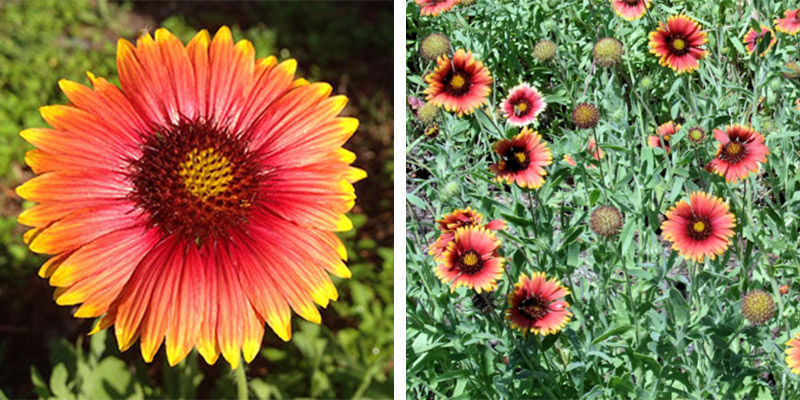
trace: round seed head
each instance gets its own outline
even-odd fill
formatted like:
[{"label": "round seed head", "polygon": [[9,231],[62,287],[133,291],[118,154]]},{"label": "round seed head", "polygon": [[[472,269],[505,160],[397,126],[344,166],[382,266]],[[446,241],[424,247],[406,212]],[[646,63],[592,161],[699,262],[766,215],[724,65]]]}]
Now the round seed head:
[{"label": "round seed head", "polygon": [[765,292],[760,290],[755,290],[746,294],[742,300],[741,309],[744,317],[753,324],[757,325],[764,324],[773,317],[775,309],[775,304],[772,296]]},{"label": "round seed head", "polygon": [[439,109],[436,105],[430,103],[426,103],[419,107],[416,114],[418,118],[424,125],[428,126],[432,124],[438,117]]},{"label": "round seed head", "polygon": [[623,52],[624,52],[622,43],[615,38],[607,37],[608,38],[603,38],[596,42],[593,49],[593,55],[596,64],[602,67],[609,67],[618,63],[621,59]]},{"label": "round seed head", "polygon": [[652,79],[648,76],[646,76],[641,79],[640,84],[643,89],[649,89],[653,87],[653,83]]},{"label": "round seed head", "polygon": [[623,218],[618,209],[612,206],[605,205],[597,208],[592,212],[590,219],[590,224],[592,231],[599,236],[608,237],[616,235],[623,225]]},{"label": "round seed head", "polygon": [[785,67],[791,70],[791,72],[782,72],[783,76],[788,79],[800,79],[800,66],[797,62],[791,61],[786,63]]},{"label": "round seed head", "polygon": [[420,53],[423,58],[433,61],[435,61],[438,57],[450,54],[450,42],[446,35],[438,33],[431,33],[420,42]]},{"label": "round seed head", "polygon": [[600,117],[599,111],[597,109],[594,105],[587,103],[579,103],[572,112],[572,119],[578,129],[590,129],[596,126],[599,121]]},{"label": "round seed head", "polygon": [[545,62],[550,60],[554,57],[556,53],[557,47],[555,43],[549,40],[541,40],[535,45],[533,53],[534,57],[541,62]]}]

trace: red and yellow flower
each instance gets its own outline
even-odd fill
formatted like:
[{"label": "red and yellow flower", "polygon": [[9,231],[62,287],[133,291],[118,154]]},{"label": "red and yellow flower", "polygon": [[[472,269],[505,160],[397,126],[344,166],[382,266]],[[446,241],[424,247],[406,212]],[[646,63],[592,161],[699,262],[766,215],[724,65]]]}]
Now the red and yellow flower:
[{"label": "red and yellow flower", "polygon": [[486,227],[472,225],[460,227],[456,229],[453,240],[448,244],[447,248],[439,259],[440,263],[435,270],[436,276],[445,284],[449,284],[452,291],[461,286],[465,286],[478,292],[495,290],[497,281],[502,276],[505,259],[498,254],[501,241]]},{"label": "red and yellow flower", "polygon": [[150,363],[163,342],[169,364],[176,365],[194,348],[211,364],[221,355],[235,368],[242,354],[249,363],[259,352],[266,322],[282,340],[290,340],[292,311],[317,324],[322,319],[317,308],[337,299],[337,292],[328,274],[349,278],[345,248],[334,232],[353,228],[345,214],[356,201],[352,183],[366,176],[364,171],[350,166],[356,156],[341,147],[357,129],[357,119],[337,117],[347,102],[344,96],[331,96],[332,86],[294,78],[296,61],[277,62],[275,57],[256,59],[253,44],[245,40],[234,43],[229,29],[223,26],[213,38],[203,29],[185,46],[165,28],[138,38],[135,45],[123,39],[118,42],[117,62],[122,89],[89,73],[93,89],[65,79],[58,83],[72,104],[42,107],[42,117],[52,127],[23,130],[20,134],[35,147],[25,159],[37,176],[16,189],[19,196],[38,204],[20,214],[19,222],[32,227],[24,236],[32,251],[53,256],[41,267],[40,276],[50,279],[58,305],[78,305],[75,317],[100,319],[93,332],[113,326],[120,350],[128,349],[140,338],[143,359]]},{"label": "red and yellow flower", "polygon": [[704,192],[695,192],[690,195],[689,204],[684,200],[678,201],[666,214],[666,219],[661,226],[663,238],[673,243],[672,248],[677,251],[688,260],[702,262],[706,256],[714,260],[717,255],[721,255],[729,247],[731,237],[735,235],[736,218],[729,210],[729,206],[721,199]]},{"label": "red and yellow flower", "polygon": [[523,83],[511,89],[509,95],[503,102],[501,106],[509,124],[520,127],[533,123],[537,117],[546,107],[546,103],[543,96],[535,88]]},{"label": "red and yellow flower", "polygon": [[764,143],[764,137],[758,132],[748,126],[734,125],[727,127],[725,131],[714,129],[714,137],[719,142],[716,156],[710,163],[710,168],[720,176],[724,176],[727,182],[735,183],[740,179],[744,179],[752,172],[758,172],[758,163],[765,163],[770,150]]},{"label": "red and yellow flower", "polygon": [[[440,231],[440,235],[436,242],[429,247],[429,254],[437,258],[446,250],[448,245],[454,238],[455,231],[459,228],[467,226],[478,226],[482,225],[483,215],[470,207],[464,209],[457,209],[436,221]],[[490,230],[505,230],[507,226],[504,220],[494,220],[483,226]]]},{"label": "red and yellow flower", "polygon": [[767,26],[761,24],[761,31],[757,32],[751,28],[745,35],[743,41],[746,46],[748,54],[752,54],[757,48],[760,42],[769,34],[771,39],[764,51],[760,53],[761,57],[765,56],[776,43],[777,39],[773,31]]},{"label": "red and yellow flower", "polygon": [[528,128],[524,128],[519,134],[510,139],[501,140],[494,143],[494,150],[500,157],[500,161],[490,166],[491,172],[495,173],[497,182],[504,181],[509,184],[515,183],[522,188],[539,188],[544,182],[546,173],[545,166],[552,164],[552,154],[546,143],[538,133]]},{"label": "red and yellow flower", "polygon": [[702,48],[707,42],[707,33],[701,30],[701,25],[690,17],[682,15],[670,16],[666,24],[662,22],[656,30],[650,33],[649,51],[659,57],[659,63],[663,66],[668,66],[679,74],[686,72],[690,73],[699,68],[699,61],[708,56],[708,51]]},{"label": "red and yellow flower", "polygon": [[785,360],[792,373],[796,374],[800,374],[800,332],[795,337],[786,342],[787,349],[785,350],[786,356]]},{"label": "red and yellow flower", "polygon": [[[588,141],[588,144],[587,149],[595,160],[600,161],[605,155],[604,151],[597,145],[594,139],[590,137]],[[595,166],[590,166],[593,167]]]},{"label": "red and yellow flower", "polygon": [[488,96],[491,90],[492,78],[490,73],[483,63],[474,59],[472,53],[459,49],[454,55],[452,61],[446,56],[438,57],[436,70],[426,76],[425,80],[429,85],[425,92],[428,101],[449,111],[455,112],[460,116],[471,113],[475,109],[488,103]]},{"label": "red and yellow flower", "polygon": [[620,17],[630,21],[637,20],[643,16],[651,5],[651,0],[610,0],[615,11]]},{"label": "red and yellow flower", "polygon": [[528,333],[547,335],[558,333],[570,321],[573,314],[568,310],[569,304],[561,299],[570,294],[569,288],[564,287],[555,277],[548,280],[543,272],[534,272],[529,279],[525,274],[521,275],[513,291],[508,295],[509,307],[505,312],[505,317],[514,329],[521,331],[524,335]]},{"label": "red and yellow flower", "polygon": [[794,35],[800,32],[800,9],[796,9],[792,10],[786,10],[784,13],[784,18],[776,18],[774,22],[776,26],[776,30],[787,34]]},{"label": "red and yellow flower", "polygon": [[[650,135],[648,138],[648,146],[655,148],[662,148],[669,154],[671,149],[670,146],[670,141],[673,135],[674,135],[680,130],[681,126],[680,124],[675,124],[672,120],[659,126],[657,130],[657,135]],[[661,145],[663,140],[663,146]]]},{"label": "red and yellow flower", "polygon": [[415,0],[415,2],[420,8],[420,15],[427,16],[431,16],[435,17],[443,12],[448,11],[458,4],[460,0]]}]

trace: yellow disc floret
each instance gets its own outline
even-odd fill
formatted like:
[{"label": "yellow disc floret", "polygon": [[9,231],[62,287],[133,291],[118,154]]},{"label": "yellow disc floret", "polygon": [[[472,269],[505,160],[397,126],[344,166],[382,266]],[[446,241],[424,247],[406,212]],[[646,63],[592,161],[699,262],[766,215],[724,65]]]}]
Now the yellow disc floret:
[{"label": "yellow disc floret", "polygon": [[227,189],[233,177],[230,161],[223,155],[215,151],[214,148],[208,148],[204,150],[199,150],[196,148],[186,154],[186,160],[180,164],[180,169],[179,174],[183,181],[185,188],[196,197],[204,201],[211,197],[217,196],[224,193]]}]

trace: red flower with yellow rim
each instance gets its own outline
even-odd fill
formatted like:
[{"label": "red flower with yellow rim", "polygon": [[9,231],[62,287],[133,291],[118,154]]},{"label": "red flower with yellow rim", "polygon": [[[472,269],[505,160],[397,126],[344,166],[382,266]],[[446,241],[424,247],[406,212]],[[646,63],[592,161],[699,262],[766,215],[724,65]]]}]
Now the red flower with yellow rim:
[{"label": "red flower with yellow rim", "polygon": [[[648,138],[648,146],[655,148],[662,148],[669,154],[671,149],[670,146],[670,141],[673,135],[674,135],[680,130],[681,126],[680,124],[675,124],[672,120],[659,126],[657,130],[657,135],[650,135]],[[662,147],[662,140],[664,145]]]},{"label": "red flower with yellow rim", "polygon": [[[436,221],[439,225],[440,235],[436,242],[429,247],[429,254],[437,258],[446,250],[449,243],[453,240],[455,231],[459,228],[467,226],[477,226],[482,225],[483,215],[469,207],[465,209],[457,209]],[[493,220],[484,226],[490,230],[505,230],[507,226],[505,221],[501,220]]]},{"label": "red flower with yellow rim", "polygon": [[443,12],[448,11],[458,4],[460,0],[415,0],[415,2],[420,8],[420,15],[427,16],[431,16],[435,17]]},{"label": "red flower with yellow rim", "polygon": [[474,109],[488,103],[488,96],[491,90],[492,78],[490,73],[483,63],[474,59],[471,52],[460,49],[454,54],[452,61],[446,56],[441,56],[437,61],[437,67],[433,72],[427,75],[425,79],[429,86],[425,91],[428,101],[444,108],[448,111],[456,112],[460,116],[471,113]]},{"label": "red flower with yellow rim", "polygon": [[682,199],[666,213],[666,220],[661,224],[662,236],[673,243],[672,248],[677,251],[688,260],[702,262],[706,256],[714,260],[717,255],[721,255],[729,247],[731,237],[735,235],[736,218],[729,210],[729,206],[721,199],[704,192],[695,192],[690,195],[689,203]]},{"label": "red flower with yellow rim", "polygon": [[[20,134],[36,147],[25,159],[37,176],[16,189],[20,196],[38,204],[19,215],[20,223],[34,227],[24,235],[32,251],[53,256],[39,270],[56,287],[55,298],[59,305],[79,305],[74,316],[86,318],[102,317],[93,332],[113,326],[120,349],[125,351],[140,337],[142,357],[149,363],[164,342],[169,363],[174,366],[195,347],[208,363],[214,363],[221,354],[235,368],[242,352],[249,363],[260,350],[265,322],[284,340],[290,340],[292,311],[317,324],[321,318],[316,305],[325,306],[338,295],[328,274],[349,278],[345,247],[333,232],[351,230],[352,224],[344,214],[354,206],[353,182],[365,177],[364,171],[349,166],[356,156],[341,147],[358,127],[357,119],[337,117],[346,104],[345,96],[330,97],[332,86],[294,78],[296,61],[277,62],[274,56],[255,60],[255,50],[249,41],[234,43],[229,29],[223,26],[212,39],[203,29],[185,46],[165,28],[139,37],[135,46],[124,39],[118,42],[117,62],[122,89],[89,73],[93,89],[64,79],[59,84],[72,105],[42,107],[42,116],[53,129],[27,129]],[[296,157],[296,148],[303,148],[304,157]]]},{"label": "red flower with yellow rim", "polygon": [[643,16],[651,5],[651,0],[610,0],[615,11],[620,17],[630,21],[637,20]]},{"label": "red flower with yellow rim", "polygon": [[552,154],[546,143],[538,133],[528,128],[524,128],[519,134],[510,139],[501,140],[494,143],[494,150],[500,157],[500,162],[490,165],[491,172],[495,173],[497,182],[504,181],[509,184],[515,183],[522,188],[539,188],[545,181],[544,177],[547,173],[544,167],[552,163]]},{"label": "red flower with yellow rim", "polygon": [[699,68],[699,61],[708,56],[708,51],[702,48],[707,42],[707,34],[701,30],[701,25],[691,18],[683,15],[670,16],[666,24],[662,22],[656,30],[650,33],[649,51],[659,57],[659,63],[663,66],[668,66],[679,74],[686,72],[690,73]]},{"label": "red flower with yellow rim", "polygon": [[537,117],[546,107],[546,103],[543,97],[536,88],[532,87],[527,84],[523,83],[511,89],[509,95],[503,102],[501,106],[509,124],[520,127],[533,123]]},{"label": "red flower with yellow rim", "polygon": [[510,323],[513,328],[519,330],[525,335],[529,332],[536,334],[548,335],[558,333],[570,321],[573,314],[568,310],[569,304],[561,299],[570,294],[569,288],[564,287],[555,277],[548,280],[543,272],[534,272],[529,279],[525,274],[521,275],[513,291],[508,295],[509,307],[505,312],[505,317]]},{"label": "red flower with yellow rim", "polygon": [[758,172],[758,163],[765,163],[770,150],[764,143],[764,138],[761,134],[750,127],[738,125],[727,126],[726,131],[714,129],[714,137],[719,142],[716,157],[709,163],[712,171],[725,178],[727,182],[735,183],[740,179],[745,179],[752,172]]},{"label": "red flower with yellow rim", "polygon": [[756,50],[760,42],[766,37],[768,32],[771,39],[765,50],[759,55],[762,57],[766,55],[774,45],[776,43],[777,39],[773,31],[767,26],[761,24],[761,32],[757,32],[751,28],[745,35],[743,41],[746,46],[748,54],[753,54]]},{"label": "red flower with yellow rim", "polygon": [[796,9],[792,10],[786,10],[784,13],[784,18],[776,18],[774,22],[776,26],[776,30],[793,36],[799,32],[800,32],[800,9]]},{"label": "red flower with yellow rim", "polygon": [[795,337],[786,342],[787,349],[785,350],[786,358],[785,358],[788,368],[790,368],[791,372],[795,374],[800,374],[800,332]]},{"label": "red flower with yellow rim", "polygon": [[498,251],[501,242],[491,231],[484,227],[472,225],[458,228],[455,232],[454,239],[448,244],[447,248],[440,258],[440,264],[436,267],[435,274],[444,284],[449,284],[452,291],[461,286],[465,286],[478,292],[495,290],[497,281],[502,276],[505,259],[499,256]]}]

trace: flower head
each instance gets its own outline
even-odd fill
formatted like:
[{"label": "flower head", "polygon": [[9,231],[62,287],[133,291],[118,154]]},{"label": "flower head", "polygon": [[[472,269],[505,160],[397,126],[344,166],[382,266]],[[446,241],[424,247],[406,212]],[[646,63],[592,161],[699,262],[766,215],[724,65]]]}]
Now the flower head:
[{"label": "flower head", "polygon": [[666,214],[666,220],[661,224],[662,236],[667,240],[673,242],[672,248],[688,260],[702,262],[705,257],[713,259],[724,252],[730,244],[730,239],[734,234],[733,230],[736,224],[735,216],[729,212],[729,206],[721,199],[704,192],[695,192],[690,195],[690,201],[680,200]]},{"label": "flower head", "polygon": [[779,288],[779,293],[783,295],[788,294],[789,290],[789,286],[787,285],[781,285]]},{"label": "flower head", "polygon": [[[680,124],[676,124],[672,121],[663,124],[658,127],[657,132],[658,136],[652,135],[648,137],[648,146],[655,148],[662,148],[664,149],[666,153],[670,153],[670,143],[672,136],[680,130],[681,126]],[[662,146],[662,140],[663,142],[663,147]]]},{"label": "flower head", "polygon": [[[441,233],[438,239],[429,249],[429,253],[436,258],[440,256],[447,248],[448,244],[453,240],[455,231],[459,228],[467,226],[482,226],[483,215],[469,207],[465,209],[457,209],[436,221],[439,229]],[[502,230],[506,229],[505,221],[501,220],[493,220],[484,226],[490,230]]]},{"label": "flower head", "polygon": [[452,62],[447,56],[438,57],[436,69],[424,78],[429,85],[425,91],[428,101],[438,106],[442,106],[448,111],[456,112],[460,116],[471,113],[474,109],[488,103],[487,97],[491,90],[492,78],[488,70],[481,62],[474,59],[471,52],[466,52],[461,48],[454,54]]},{"label": "flower head", "polygon": [[617,208],[609,205],[605,205],[595,209],[592,213],[590,219],[590,227],[595,234],[605,237],[610,237],[618,234],[623,224],[623,217]]},{"label": "flower head", "polygon": [[650,33],[649,51],[657,56],[661,65],[670,67],[679,74],[686,72],[690,73],[699,68],[699,61],[708,56],[708,51],[702,48],[707,42],[707,34],[701,30],[701,25],[689,17],[682,15],[670,16],[666,24],[662,22],[656,30]]},{"label": "flower head", "polygon": [[571,115],[573,121],[578,129],[590,129],[595,127],[599,121],[600,117],[600,113],[594,105],[587,103],[579,103],[574,109]]},{"label": "flower head", "polygon": [[443,12],[448,11],[458,4],[460,0],[415,0],[415,2],[420,8],[420,15],[427,16],[431,16],[436,17]]},{"label": "flower head", "polygon": [[569,165],[574,167],[577,165],[575,161],[571,155],[565,154],[563,157],[564,162],[565,162]]},{"label": "flower head", "polygon": [[765,323],[774,316],[775,304],[771,295],[761,290],[755,290],[748,293],[743,297],[741,305],[741,311],[743,316],[754,325],[760,325]]},{"label": "flower head", "polygon": [[764,51],[759,54],[762,57],[766,55],[774,45],[777,40],[773,31],[767,26],[761,24],[761,31],[757,32],[751,28],[745,35],[743,41],[749,54],[753,54],[761,42],[768,36],[770,40]]},{"label": "flower head", "polygon": [[[356,156],[341,147],[359,125],[356,119],[337,117],[346,104],[345,96],[330,97],[332,86],[294,78],[295,60],[278,63],[274,56],[256,60],[253,45],[245,40],[234,44],[229,28],[221,27],[213,38],[203,29],[185,46],[165,28],[139,37],[135,45],[123,39],[118,42],[117,62],[122,89],[89,73],[93,89],[68,80],[58,82],[72,105],[42,107],[42,115],[52,129],[27,129],[20,134],[36,147],[25,158],[37,176],[16,189],[20,196],[38,204],[19,215],[20,223],[34,227],[25,235],[32,251],[54,256],[39,271],[54,286],[57,305],[79,305],[75,317],[102,317],[93,332],[114,326],[119,348],[125,351],[140,337],[143,359],[150,363],[163,342],[170,365],[177,364],[194,348],[211,364],[221,355],[235,368],[242,352],[249,363],[259,352],[266,322],[282,340],[290,340],[292,311],[317,324],[322,319],[316,305],[325,306],[338,295],[328,274],[349,278],[344,245],[333,232],[351,230],[352,224],[345,214],[356,201],[352,183],[366,176],[364,171],[350,166]],[[303,149],[303,157],[296,156],[298,146]]]},{"label": "flower head", "polygon": [[533,54],[536,59],[541,62],[545,62],[550,60],[555,57],[557,49],[557,45],[553,42],[549,40],[540,40],[534,47]]},{"label": "flower head", "polygon": [[651,0],[610,0],[615,12],[622,18],[631,21],[641,18],[646,12],[651,5]]},{"label": "flower head", "polygon": [[435,122],[438,117],[439,111],[439,107],[431,103],[425,103],[418,108],[416,113],[417,117],[423,125],[428,126]]},{"label": "flower head", "polygon": [[609,67],[618,63],[621,59],[623,52],[624,52],[622,43],[617,39],[610,37],[600,39],[596,42],[593,48],[593,56],[596,64],[602,67]]},{"label": "flower head", "polygon": [[764,143],[764,138],[761,134],[750,127],[738,125],[727,126],[725,131],[714,129],[714,137],[719,142],[716,157],[711,162],[711,169],[719,175],[725,177],[726,181],[736,183],[738,179],[744,179],[752,172],[758,172],[758,163],[766,163],[769,150]]},{"label": "flower head", "polygon": [[513,138],[501,140],[494,143],[494,150],[500,157],[500,162],[490,165],[490,170],[495,173],[497,181],[504,181],[510,184],[514,183],[523,188],[539,188],[545,181],[544,177],[547,173],[544,167],[552,163],[552,154],[546,143],[538,133],[527,128],[523,128],[521,132]]},{"label": "flower head", "polygon": [[421,40],[419,50],[422,57],[433,62],[442,56],[449,56],[451,49],[450,42],[447,36],[439,33],[432,33]]},{"label": "flower head", "polygon": [[537,117],[546,107],[546,103],[543,97],[536,88],[531,87],[527,84],[523,83],[511,89],[508,96],[503,102],[501,106],[509,124],[521,127],[529,124],[535,121]]},{"label": "flower head", "polygon": [[445,284],[449,284],[452,291],[461,286],[465,286],[478,292],[495,290],[497,281],[502,276],[505,259],[499,256],[498,251],[501,242],[491,231],[484,227],[472,225],[457,228],[454,234],[454,239],[448,244],[447,248],[439,259],[440,263],[436,268],[435,275]]},{"label": "flower head", "polygon": [[795,9],[793,10],[786,10],[784,13],[784,18],[776,18],[774,21],[777,31],[793,35],[797,34],[800,30],[800,9]]},{"label": "flower head", "polygon": [[697,145],[701,144],[705,141],[706,137],[706,133],[704,129],[700,126],[696,126],[689,129],[687,137],[693,143]]},{"label": "flower head", "polygon": [[515,289],[508,295],[509,307],[505,312],[505,317],[514,329],[521,331],[524,335],[528,333],[547,335],[558,333],[570,320],[573,314],[568,310],[569,304],[561,299],[571,293],[555,278],[548,280],[543,272],[534,272],[529,279],[524,273],[520,276],[519,281],[515,285]]},{"label": "flower head", "polygon": [[792,61],[785,63],[785,67],[791,71],[787,72],[782,72],[782,74],[785,78],[790,79],[799,79],[800,77],[800,64],[799,66],[797,62]]}]

